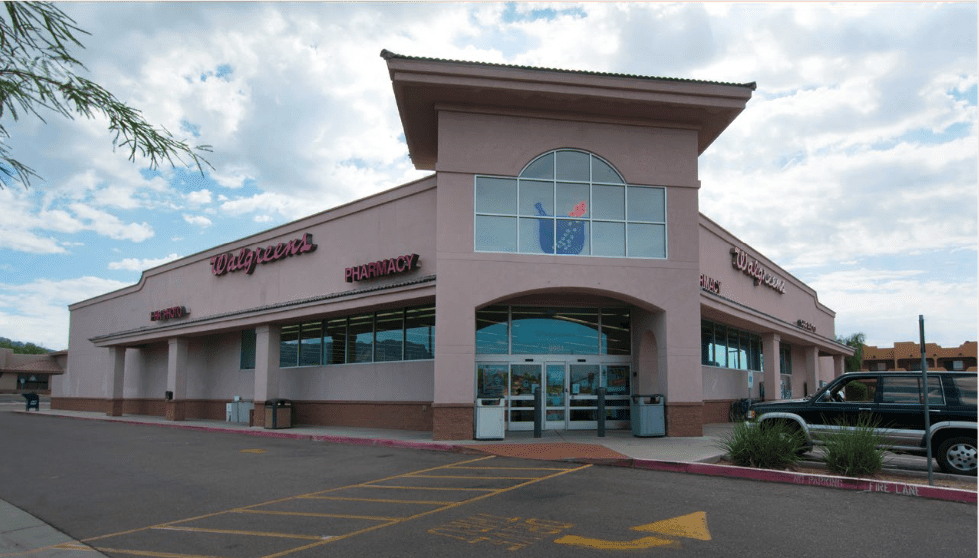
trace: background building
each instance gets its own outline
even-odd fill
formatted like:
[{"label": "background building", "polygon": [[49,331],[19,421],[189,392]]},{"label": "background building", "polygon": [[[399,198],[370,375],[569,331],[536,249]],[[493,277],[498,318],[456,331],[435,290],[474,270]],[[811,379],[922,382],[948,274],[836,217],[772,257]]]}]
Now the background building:
[{"label": "background building", "polygon": [[[862,370],[874,371],[897,370],[921,370],[921,354],[920,343],[912,342],[898,342],[892,347],[863,346]],[[944,348],[936,344],[930,343],[925,344],[926,362],[929,369],[939,369],[959,371],[977,371],[977,341],[967,341],[958,347]]]}]

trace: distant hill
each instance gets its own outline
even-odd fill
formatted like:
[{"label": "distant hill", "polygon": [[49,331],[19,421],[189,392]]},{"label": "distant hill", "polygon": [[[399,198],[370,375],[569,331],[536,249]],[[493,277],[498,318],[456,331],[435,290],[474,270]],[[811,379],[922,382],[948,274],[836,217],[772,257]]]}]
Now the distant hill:
[{"label": "distant hill", "polygon": [[26,343],[9,339],[4,337],[0,337],[0,348],[5,348],[12,349],[15,354],[45,354],[53,352],[53,350],[28,342]]}]

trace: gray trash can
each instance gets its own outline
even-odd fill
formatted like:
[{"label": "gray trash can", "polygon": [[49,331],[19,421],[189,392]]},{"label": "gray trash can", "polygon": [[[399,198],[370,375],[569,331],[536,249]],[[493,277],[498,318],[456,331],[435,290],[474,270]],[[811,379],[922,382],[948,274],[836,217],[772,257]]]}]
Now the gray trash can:
[{"label": "gray trash can", "polygon": [[480,440],[499,440],[504,439],[504,417],[505,407],[502,399],[496,398],[478,398],[476,401],[475,432],[475,439]]},{"label": "gray trash can", "polygon": [[265,429],[291,428],[292,424],[292,419],[293,405],[291,400],[283,399],[273,399],[265,402]]},{"label": "gray trash can", "polygon": [[650,395],[632,395],[630,410],[632,432],[635,437],[648,437],[665,436],[665,397],[659,393]]}]

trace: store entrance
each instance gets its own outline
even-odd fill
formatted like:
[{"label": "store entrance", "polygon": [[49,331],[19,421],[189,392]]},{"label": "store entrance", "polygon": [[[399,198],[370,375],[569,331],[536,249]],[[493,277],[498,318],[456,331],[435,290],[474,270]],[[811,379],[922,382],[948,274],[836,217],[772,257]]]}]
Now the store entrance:
[{"label": "store entrance", "polygon": [[583,430],[596,429],[598,425],[598,387],[605,387],[606,428],[629,428],[630,365],[624,363],[616,364],[582,363],[580,359],[568,360],[548,358],[544,363],[481,363],[477,365],[477,380],[480,397],[500,397],[506,410],[507,429],[513,431],[533,430],[534,395],[542,384],[545,392],[544,428],[550,430]]}]

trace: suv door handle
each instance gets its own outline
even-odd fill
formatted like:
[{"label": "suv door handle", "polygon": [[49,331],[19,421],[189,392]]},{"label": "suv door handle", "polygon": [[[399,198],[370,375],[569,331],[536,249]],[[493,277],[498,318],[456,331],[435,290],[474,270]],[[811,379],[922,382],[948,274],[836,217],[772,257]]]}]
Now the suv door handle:
[{"label": "suv door handle", "polygon": [[873,410],[870,408],[858,408],[858,411],[867,411],[869,412]]}]

